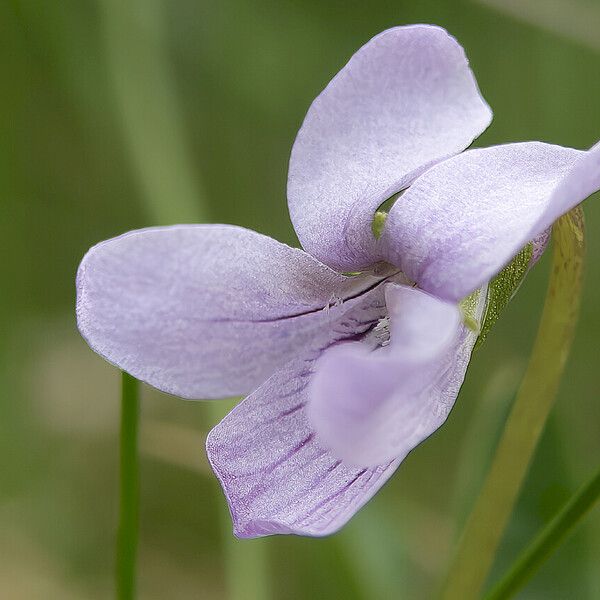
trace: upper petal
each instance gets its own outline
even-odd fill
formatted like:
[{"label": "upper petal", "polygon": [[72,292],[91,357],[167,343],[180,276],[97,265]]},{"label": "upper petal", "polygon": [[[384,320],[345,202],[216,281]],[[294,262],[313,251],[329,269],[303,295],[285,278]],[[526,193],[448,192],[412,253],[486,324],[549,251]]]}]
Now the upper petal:
[{"label": "upper petal", "polygon": [[560,216],[600,188],[600,144],[586,152],[538,142],[527,142],[467,151],[436,165],[419,177],[393,206],[386,221],[381,240],[386,259],[400,268],[423,289],[449,300],[460,300],[481,285],[502,269],[523,246],[544,232]]},{"label": "upper petal", "polygon": [[332,271],[301,250],[291,248],[270,238],[242,228],[223,225],[190,225],[148,229],[132,232],[94,246],[82,260],[77,276],[77,315],[80,331],[91,347],[105,358],[140,379],[164,391],[188,398],[208,398],[232,396],[251,391],[316,338],[333,335],[337,320],[353,305],[353,297],[379,280],[371,277],[347,278]]},{"label": "upper petal", "polygon": [[[309,417],[317,433],[317,440],[336,456],[350,463],[366,467],[405,456],[444,422],[459,392],[477,335],[462,325],[459,308],[412,287],[386,284],[386,302],[390,317],[391,333],[389,345],[372,350],[364,341],[332,347],[318,362],[310,390]],[[483,289],[479,294],[474,318],[481,319],[486,295]]]},{"label": "upper petal", "polygon": [[367,267],[379,258],[370,225],[375,211],[382,202],[404,187],[430,164],[465,149],[491,122],[491,111],[481,96],[463,50],[456,40],[441,28],[427,25],[413,25],[390,29],[376,36],[359,50],[311,105],[292,149],[288,182],[288,200],[291,218],[303,247],[321,261],[341,271],[351,271]]}]

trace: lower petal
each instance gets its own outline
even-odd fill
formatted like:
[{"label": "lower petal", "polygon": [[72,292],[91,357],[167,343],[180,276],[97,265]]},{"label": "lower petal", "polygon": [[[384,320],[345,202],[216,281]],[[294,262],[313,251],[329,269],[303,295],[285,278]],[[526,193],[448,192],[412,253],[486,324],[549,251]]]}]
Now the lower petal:
[{"label": "lower petal", "polygon": [[346,464],[320,446],[306,416],[307,390],[313,371],[315,356],[294,362],[274,375],[262,386],[242,402],[208,435],[207,448],[209,460],[224,489],[233,519],[235,534],[239,537],[255,537],[276,534],[292,534],[319,536],[331,534],[341,527],[372,497],[394,472],[400,460],[371,468],[360,468]]}]

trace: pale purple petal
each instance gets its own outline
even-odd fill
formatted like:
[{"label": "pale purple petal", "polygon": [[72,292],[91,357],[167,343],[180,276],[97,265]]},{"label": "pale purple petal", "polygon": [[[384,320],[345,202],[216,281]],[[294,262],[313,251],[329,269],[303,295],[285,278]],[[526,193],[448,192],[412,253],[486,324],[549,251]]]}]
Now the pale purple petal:
[{"label": "pale purple petal", "polygon": [[[438,299],[416,288],[386,284],[386,301],[390,317],[391,334],[388,345],[374,349],[368,346],[369,336],[364,341],[337,345],[326,352],[316,365],[316,373],[310,387],[309,418],[317,433],[317,440],[335,455],[349,463],[366,467],[406,456],[412,449],[435,431],[446,419],[455,401],[463,380],[477,335],[462,325],[460,311],[456,305]],[[485,292],[480,292],[476,317],[480,318],[485,300]]]},{"label": "pale purple petal", "polygon": [[321,261],[341,271],[359,270],[373,264],[379,256],[370,226],[375,210],[386,199],[403,188],[429,165],[466,148],[491,122],[491,111],[480,95],[463,50],[456,40],[441,28],[427,25],[412,25],[383,31],[360,49],[313,102],[300,129],[291,154],[288,183],[288,200],[291,218],[303,247]]},{"label": "pale purple petal", "polygon": [[600,190],[600,141],[586,152],[581,155],[567,175],[561,180],[552,197],[545,208],[544,213],[540,216],[536,225],[536,230],[541,230],[552,225],[555,220],[576,206],[592,194]]},{"label": "pale purple petal", "polygon": [[[321,536],[336,532],[378,490],[394,471],[399,461],[369,469],[352,467],[342,462],[319,446],[306,416],[307,386],[312,376],[315,358],[323,351],[324,346],[287,365],[235,408],[209,435],[207,442],[208,457],[224,489],[233,519],[235,534],[240,537],[253,537],[281,533]],[[382,285],[363,297],[361,304],[348,313],[346,322],[339,322],[338,339],[356,336],[385,313]]]},{"label": "pale purple petal", "polygon": [[561,215],[575,206],[600,187],[599,146],[587,152],[536,142],[528,142],[467,151],[433,167],[418,178],[393,206],[387,219],[381,240],[388,261],[398,266],[423,289],[447,300],[460,300],[500,271],[524,245],[541,234]]},{"label": "pale purple petal", "polygon": [[77,315],[80,331],[92,348],[106,359],[140,379],[164,391],[188,398],[214,398],[248,393],[317,338],[326,336],[362,290],[377,283],[377,279],[365,276],[350,278],[335,273],[301,250],[293,249],[270,238],[242,228],[223,225],[192,225],[149,229],[132,232],[97,245],[88,252],[80,265],[77,281]]}]

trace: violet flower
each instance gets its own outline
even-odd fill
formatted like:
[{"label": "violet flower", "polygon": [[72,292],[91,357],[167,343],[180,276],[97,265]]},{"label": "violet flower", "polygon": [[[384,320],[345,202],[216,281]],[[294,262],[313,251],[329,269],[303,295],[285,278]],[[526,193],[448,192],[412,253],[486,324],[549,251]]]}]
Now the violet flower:
[{"label": "violet flower", "polygon": [[[600,145],[587,152],[535,142],[463,151],[490,123],[491,112],[481,96],[461,46],[440,27],[418,25],[389,29],[374,38],[358,51],[311,105],[292,150],[287,191],[291,217],[304,252],[254,232],[228,225],[182,225],[134,231],[93,247],[82,260],[77,279],[77,317],[81,333],[96,352],[136,377],[164,391],[187,398],[209,399],[249,394],[208,436],[207,454],[227,496],[237,536],[246,537],[285,533],[321,536],[337,530],[383,485],[410,451],[445,421],[461,386],[478,333],[464,325],[459,302],[472,293],[469,318],[481,322],[486,307],[486,284],[529,242],[547,230],[557,218],[600,187]],[[383,201],[405,189],[391,209],[378,239],[372,231],[373,216]]]}]

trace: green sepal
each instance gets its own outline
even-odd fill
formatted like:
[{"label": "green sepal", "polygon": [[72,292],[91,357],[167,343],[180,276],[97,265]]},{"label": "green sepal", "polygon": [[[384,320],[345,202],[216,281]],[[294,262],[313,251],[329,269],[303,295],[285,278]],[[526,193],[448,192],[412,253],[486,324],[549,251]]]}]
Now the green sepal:
[{"label": "green sepal", "polygon": [[487,337],[489,332],[498,319],[501,313],[518,290],[529,268],[533,250],[533,243],[528,243],[503,270],[489,282],[486,307],[480,330],[479,336],[474,347],[475,350],[480,347]]}]

